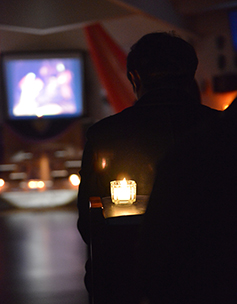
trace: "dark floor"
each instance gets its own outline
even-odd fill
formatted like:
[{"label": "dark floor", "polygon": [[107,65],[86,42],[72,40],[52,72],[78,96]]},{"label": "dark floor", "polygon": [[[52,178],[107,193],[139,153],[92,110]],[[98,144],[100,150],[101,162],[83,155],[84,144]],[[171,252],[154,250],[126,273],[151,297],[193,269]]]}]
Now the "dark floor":
[{"label": "dark floor", "polygon": [[61,209],[39,210],[9,210],[0,212],[0,304],[88,304],[88,296],[83,284],[84,270],[84,265],[86,257],[86,248],[78,233],[76,228],[77,212],[75,208],[59,208]]}]

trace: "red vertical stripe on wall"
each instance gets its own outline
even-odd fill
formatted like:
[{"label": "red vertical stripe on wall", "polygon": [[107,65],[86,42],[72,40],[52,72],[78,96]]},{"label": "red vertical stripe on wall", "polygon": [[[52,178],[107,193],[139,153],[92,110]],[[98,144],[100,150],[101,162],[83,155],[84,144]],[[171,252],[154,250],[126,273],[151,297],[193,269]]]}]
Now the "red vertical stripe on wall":
[{"label": "red vertical stripe on wall", "polygon": [[125,108],[130,106],[134,104],[135,98],[132,88],[132,86],[126,76],[126,54],[107,33],[100,24],[96,23],[96,24],[91,25],[84,28],[86,37],[90,53],[102,85],[107,93],[108,100],[115,111],[119,112]]}]

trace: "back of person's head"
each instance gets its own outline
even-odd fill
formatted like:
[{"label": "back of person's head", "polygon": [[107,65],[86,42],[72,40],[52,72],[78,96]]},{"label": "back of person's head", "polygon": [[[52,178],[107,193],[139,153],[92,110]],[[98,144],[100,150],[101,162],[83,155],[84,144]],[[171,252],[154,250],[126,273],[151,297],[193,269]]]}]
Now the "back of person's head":
[{"label": "back of person's head", "polygon": [[131,77],[130,72],[137,71],[141,79],[142,84],[145,89],[151,89],[159,85],[163,84],[176,83],[177,85],[186,86],[193,81],[198,63],[197,55],[192,45],[181,38],[170,33],[163,32],[151,33],[144,36],[136,43],[132,46],[127,58],[127,76],[131,82]]}]

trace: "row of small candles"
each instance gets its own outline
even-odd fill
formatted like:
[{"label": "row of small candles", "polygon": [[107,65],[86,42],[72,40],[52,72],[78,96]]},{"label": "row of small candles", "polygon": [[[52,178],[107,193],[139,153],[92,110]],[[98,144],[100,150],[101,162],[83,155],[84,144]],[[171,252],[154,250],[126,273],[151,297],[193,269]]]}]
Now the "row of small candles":
[{"label": "row of small candles", "polygon": [[136,182],[132,180],[128,180],[128,182],[125,178],[122,180],[118,180],[112,181],[110,182],[111,198],[112,202],[118,205],[125,204],[133,204],[136,200]]}]

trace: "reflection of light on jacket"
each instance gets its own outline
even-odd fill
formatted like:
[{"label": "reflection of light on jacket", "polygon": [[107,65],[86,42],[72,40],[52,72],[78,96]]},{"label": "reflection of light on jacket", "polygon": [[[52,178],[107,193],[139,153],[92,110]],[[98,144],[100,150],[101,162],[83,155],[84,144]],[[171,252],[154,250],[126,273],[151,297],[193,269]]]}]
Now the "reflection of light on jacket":
[{"label": "reflection of light on jacket", "polygon": [[106,169],[105,168],[107,165],[106,159],[104,158],[102,158],[102,162],[101,163],[102,169]]}]

